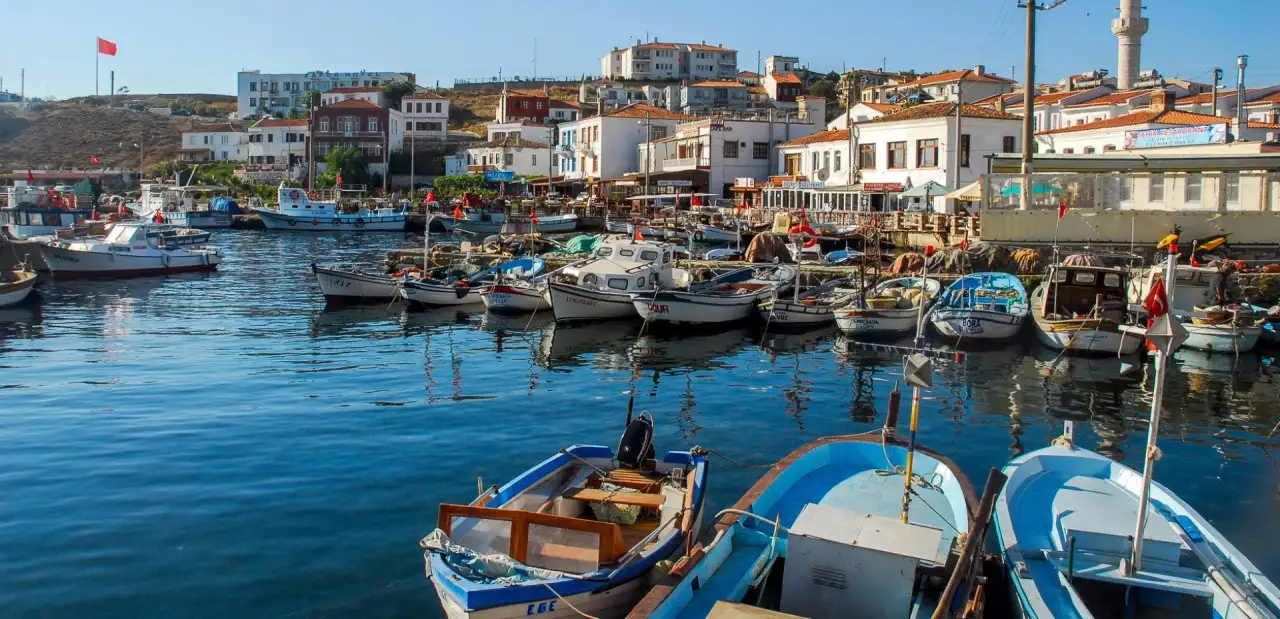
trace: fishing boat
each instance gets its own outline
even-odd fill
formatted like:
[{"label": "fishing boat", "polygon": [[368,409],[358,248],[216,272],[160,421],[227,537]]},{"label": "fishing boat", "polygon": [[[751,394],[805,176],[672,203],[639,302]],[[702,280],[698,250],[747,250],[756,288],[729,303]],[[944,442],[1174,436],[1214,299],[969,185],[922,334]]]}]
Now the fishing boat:
[{"label": "fishing boat", "polygon": [[694,239],[708,243],[717,243],[721,244],[730,243],[736,243],[742,241],[743,231],[736,222],[727,222],[723,225],[719,225],[704,223],[699,223],[696,227],[694,234]]},{"label": "fishing boat", "polygon": [[630,296],[636,311],[650,326],[667,325],[708,325],[733,323],[750,317],[758,303],[784,292],[796,277],[796,267],[787,265],[758,265],[733,270],[683,290],[664,290],[632,292]]},{"label": "fishing boat", "polygon": [[674,268],[674,246],[668,243],[617,237],[601,241],[593,251],[592,258],[575,265],[568,266],[552,277],[548,287],[552,309],[558,321],[597,320],[635,317],[636,313],[630,293],[642,291],[650,295],[655,288],[673,288],[679,285],[687,285],[689,277],[687,272]]},{"label": "fishing boat", "polygon": [[[1229,287],[1229,273],[1213,267],[1177,265],[1176,295],[1169,299],[1170,309],[1182,322],[1188,333],[1184,347],[1209,352],[1238,353],[1252,351],[1263,335],[1263,314],[1257,313],[1252,305],[1225,302],[1224,296]],[[1129,287],[1128,303],[1140,304],[1163,277],[1164,263],[1138,270]]]},{"label": "fishing boat", "polygon": [[405,210],[388,207],[368,208],[362,205],[345,207],[340,204],[345,200],[358,203],[363,191],[346,189],[305,191],[301,189],[284,187],[283,182],[278,189],[278,206],[274,208],[257,207],[253,208],[268,229],[307,231],[401,231],[405,229],[407,214]]},{"label": "fishing boat", "polygon": [[310,267],[317,280],[326,301],[333,303],[359,303],[366,302],[375,303],[379,302],[383,303],[400,298],[399,286],[403,278],[390,275],[370,273],[351,267],[322,267],[312,262]]},{"label": "fishing boat", "polygon": [[436,306],[446,306],[476,304],[483,302],[482,294],[499,276],[509,278],[528,278],[536,276],[546,264],[539,258],[519,258],[485,269],[477,269],[470,265],[454,265],[424,273],[421,279],[404,279],[400,281],[399,293],[404,299],[415,305]]},{"label": "fishing boat", "polygon": [[1159,483],[1151,482],[1139,567],[1132,561],[1143,474],[1091,451],[1069,445],[1055,445],[1017,457],[1004,468],[1009,481],[996,503],[995,528],[1021,617],[1104,617],[1108,616],[1243,617],[1280,617],[1280,590],[1191,506]]},{"label": "fishing boat", "polygon": [[889,280],[876,285],[865,296],[859,295],[851,300],[849,304],[834,310],[835,321],[843,333],[867,337],[896,337],[917,329],[917,324],[922,312],[927,312],[941,290],[941,284],[933,278],[908,277]]},{"label": "fishing boat", "polygon": [[792,299],[779,298],[766,300],[759,304],[757,311],[770,330],[777,328],[806,328],[833,325],[835,320],[834,313],[836,308],[845,306],[857,295],[855,285],[849,278],[830,280],[800,293],[798,284],[795,288],[797,292]]},{"label": "fishing boat", "polygon": [[166,243],[166,232],[174,232],[174,227],[164,224],[124,222],[113,224],[105,237],[64,240],[51,240],[41,244],[41,254],[54,276],[78,276],[123,277],[215,270],[225,257],[220,249],[213,247]]},{"label": "fishing boat", "polygon": [[[155,183],[141,184],[141,197],[135,211],[143,220],[155,220],[158,212],[164,222],[192,228],[208,229],[217,228],[230,228],[233,221],[233,213],[231,207],[235,204],[226,197],[229,188],[218,186],[171,185]],[[197,202],[202,199],[206,202],[202,205]],[[224,209],[218,210],[215,205]]]},{"label": "fishing boat", "polygon": [[865,253],[850,249],[834,250],[828,253],[823,256],[823,260],[826,264],[838,266],[852,265],[857,263],[865,257]]},{"label": "fishing boat", "polygon": [[704,451],[671,451],[658,459],[652,444],[653,420],[647,412],[629,422],[616,450],[597,445],[575,445],[561,450],[505,484],[484,490],[469,504],[440,504],[436,529],[421,541],[428,573],[446,615],[452,619],[538,616],[549,619],[622,616],[646,593],[655,578],[653,568],[698,531],[710,464]]},{"label": "fishing boat", "polygon": [[514,214],[505,206],[483,208],[471,208],[464,211],[462,218],[451,218],[454,230],[475,234],[518,234],[534,232],[547,233],[555,233],[570,232],[578,228],[578,215],[574,213],[539,216],[535,219],[528,216]]},{"label": "fishing boat", "polygon": [[[917,445],[909,460],[908,444],[889,432],[823,438],[798,448],[770,469],[733,507],[717,514],[704,539],[673,566],[668,576],[635,607],[627,618],[774,617],[930,617],[937,608],[954,608],[952,599],[963,605],[979,594],[972,577],[979,566],[962,555],[964,546],[976,545],[985,528],[970,521],[979,512],[974,489],[961,469],[942,455]],[[904,512],[904,486],[909,486],[910,500]],[[904,484],[909,469],[912,482]]]},{"label": "fishing boat", "polygon": [[487,310],[491,312],[521,313],[542,311],[551,308],[548,285],[545,280],[536,282],[516,281],[495,283],[481,293],[482,300]]},{"label": "fishing boat", "polygon": [[15,239],[23,239],[53,235],[57,230],[69,228],[74,224],[92,219],[92,207],[81,207],[75,194],[61,194],[45,188],[23,184],[5,187],[0,195],[0,229]]},{"label": "fishing boat", "polygon": [[929,314],[931,323],[944,337],[986,340],[1006,339],[1016,336],[1022,327],[1029,311],[1028,294],[1018,277],[1004,273],[990,272],[970,274],[957,279],[947,287]]},{"label": "fishing boat", "polygon": [[37,274],[30,270],[21,268],[17,270],[0,271],[0,307],[9,307],[22,302],[28,297],[36,282]]},{"label": "fishing boat", "polygon": [[1096,354],[1130,354],[1138,350],[1143,340],[1142,329],[1128,324],[1126,297],[1126,272],[1121,269],[1088,264],[1070,257],[1062,263],[1051,266],[1045,280],[1032,292],[1030,306],[1038,340],[1053,349]]}]

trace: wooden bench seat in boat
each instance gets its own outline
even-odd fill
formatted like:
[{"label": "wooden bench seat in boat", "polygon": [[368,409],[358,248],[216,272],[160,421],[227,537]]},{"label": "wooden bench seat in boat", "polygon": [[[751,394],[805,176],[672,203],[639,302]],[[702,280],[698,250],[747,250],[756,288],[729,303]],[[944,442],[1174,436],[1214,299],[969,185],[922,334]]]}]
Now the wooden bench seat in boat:
[{"label": "wooden bench seat in boat", "polygon": [[588,481],[588,487],[598,487],[601,481],[624,487],[631,488],[646,493],[657,493],[661,486],[661,477],[653,477],[641,471],[624,469],[616,469],[608,472],[603,480],[597,475],[593,475]]},{"label": "wooden bench seat in boat", "polygon": [[[599,547],[585,550],[589,554],[594,554],[595,562],[601,565],[613,563],[627,551],[620,527],[615,524],[527,511],[499,509],[451,504],[440,504],[437,526],[447,535],[454,539],[453,525],[456,518],[490,521],[504,521],[510,523],[510,538],[501,538],[508,543],[507,555],[520,562],[541,567],[538,560],[530,561],[529,553],[530,539],[530,527],[535,526],[585,532],[598,535]],[[560,544],[544,543],[538,545],[538,556],[578,560],[581,553],[577,547],[559,548]]]},{"label": "wooden bench seat in boat", "polygon": [[654,509],[660,509],[665,501],[665,497],[661,494],[651,494],[639,492],[622,492],[605,490],[594,488],[574,488],[563,494],[564,498],[592,502],[639,506]]}]

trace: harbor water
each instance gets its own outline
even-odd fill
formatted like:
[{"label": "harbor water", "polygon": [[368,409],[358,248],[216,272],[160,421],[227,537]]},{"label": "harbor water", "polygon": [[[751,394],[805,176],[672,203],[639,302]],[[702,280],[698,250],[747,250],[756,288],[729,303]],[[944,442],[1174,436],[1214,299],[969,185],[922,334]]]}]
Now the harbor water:
[{"label": "harbor water", "polygon": [[[439,502],[468,503],[482,484],[500,483],[571,443],[616,444],[624,424],[628,390],[636,389],[636,409],[654,413],[659,451],[702,445],[744,464],[768,464],[818,436],[866,431],[883,423],[886,398],[901,374],[900,354],[849,347],[834,329],[797,335],[761,334],[756,326],[671,337],[640,335],[638,323],[556,326],[544,315],[496,318],[476,308],[408,311],[398,303],[327,311],[307,264],[343,261],[379,266],[385,251],[421,241],[399,233],[327,234],[218,231],[213,239],[229,256],[218,274],[107,281],[53,281],[30,304],[0,311],[0,618],[441,617],[417,541],[433,529]],[[935,384],[922,403],[919,441],[950,456],[976,484],[1014,455],[1046,445],[1075,419],[1077,443],[1140,469],[1154,369],[1140,360],[1062,358],[1027,338],[1022,342],[938,357]],[[1156,478],[1190,502],[1273,579],[1280,579],[1280,472],[1272,429],[1280,419],[1280,389],[1266,355],[1212,356],[1183,351],[1170,375]],[[716,459],[711,472],[710,509],[727,507],[758,478],[762,470]]]}]

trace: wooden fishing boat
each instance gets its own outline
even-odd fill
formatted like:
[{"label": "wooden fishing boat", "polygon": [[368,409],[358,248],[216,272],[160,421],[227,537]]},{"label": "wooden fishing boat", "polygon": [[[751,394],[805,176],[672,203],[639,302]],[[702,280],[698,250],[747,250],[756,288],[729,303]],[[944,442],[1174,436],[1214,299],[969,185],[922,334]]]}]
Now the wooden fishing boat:
[{"label": "wooden fishing boat", "polygon": [[549,286],[550,302],[557,321],[578,321],[626,318],[637,316],[630,293],[641,291],[651,295],[655,287],[672,288],[688,280],[688,272],[674,268],[675,248],[672,244],[628,238],[613,238],[601,242],[594,250],[591,259],[566,267],[552,277]]},{"label": "wooden fishing boat", "polygon": [[653,583],[653,568],[697,532],[706,490],[709,463],[705,451],[672,451],[657,460],[652,444],[653,418],[646,413],[630,421],[616,450],[604,446],[576,445],[564,449],[503,485],[485,490],[468,505],[441,504],[436,530],[422,540],[428,573],[448,618],[524,617],[566,618],[583,616],[619,617],[636,604]]},{"label": "wooden fishing boat", "polygon": [[702,283],[691,286],[686,290],[657,290],[653,292],[634,292],[629,295],[636,310],[650,325],[693,325],[726,324],[743,320],[751,316],[756,304],[779,294],[790,286],[796,275],[796,267],[785,265],[755,266],[734,270]]},{"label": "wooden fishing boat", "polygon": [[941,285],[936,279],[912,277],[889,280],[876,285],[864,296],[860,295],[852,299],[850,303],[834,311],[836,323],[845,334],[869,337],[896,337],[917,329],[917,323],[922,312],[927,312],[941,290]]},{"label": "wooden fishing boat", "polygon": [[0,271],[0,307],[6,307],[15,305],[23,301],[28,297],[36,282],[37,274],[33,271],[25,269],[7,271]]},{"label": "wooden fishing boat", "polygon": [[828,281],[799,293],[792,299],[779,298],[766,300],[759,304],[757,311],[770,330],[777,328],[805,328],[832,325],[835,321],[834,313],[836,308],[846,306],[857,294],[851,279],[843,278]]},{"label": "wooden fishing boat", "polygon": [[703,223],[698,224],[694,233],[694,239],[708,243],[716,243],[720,244],[741,242],[744,232],[736,222],[725,222],[724,225],[705,224]]},{"label": "wooden fishing boat", "polygon": [[335,267],[322,267],[312,263],[310,267],[317,280],[326,301],[338,303],[342,302],[353,303],[385,303],[399,298],[399,286],[403,277],[365,272],[355,268]]},{"label": "wooden fishing boat", "polygon": [[903,515],[904,475],[907,465],[908,445],[887,431],[859,435],[826,437],[804,445],[773,466],[733,507],[719,513],[704,539],[674,565],[669,577],[652,590],[629,615],[628,619],[655,618],[784,616],[768,611],[813,618],[858,617],[929,617],[937,606],[952,607],[951,599],[967,600],[977,594],[970,577],[977,565],[961,556],[963,545],[979,544],[968,533],[982,534],[983,528],[972,521],[979,510],[974,490],[961,469],[939,453],[915,447],[909,510]]},{"label": "wooden fishing boat", "polygon": [[991,272],[967,275],[956,280],[947,287],[929,314],[931,323],[944,337],[985,340],[1006,339],[1016,336],[1021,329],[1029,311],[1028,294],[1018,277],[1004,273]]},{"label": "wooden fishing boat", "polygon": [[1108,354],[1130,354],[1138,350],[1143,341],[1142,328],[1130,325],[1125,298],[1126,273],[1123,269],[1091,265],[1062,263],[1051,266],[1047,278],[1031,293],[1031,310],[1038,340],[1056,350],[1066,350],[1079,353]]},{"label": "wooden fishing boat", "polygon": [[[1234,354],[1252,351],[1263,335],[1263,325],[1259,323],[1264,314],[1256,314],[1254,307],[1247,304],[1222,302],[1227,290],[1231,288],[1229,273],[1212,267],[1177,265],[1176,295],[1169,299],[1170,309],[1181,321],[1188,334],[1184,347],[1202,351]],[[1163,263],[1138,270],[1130,285],[1128,300],[1131,305],[1141,304],[1156,283],[1163,280],[1163,273],[1166,269]]]},{"label": "wooden fishing boat", "polygon": [[[166,241],[172,237],[170,233],[183,237],[183,231],[174,231],[173,227],[166,224],[123,222],[112,225],[106,237],[64,240],[50,240],[40,246],[43,258],[55,277],[127,277],[201,271],[214,271],[224,258],[220,249],[212,247],[203,247],[192,244],[172,244]],[[200,231],[190,231],[192,236],[201,237]]]},{"label": "wooden fishing boat", "polygon": [[508,278],[533,277],[543,270],[545,263],[539,258],[520,258],[483,270],[468,273],[463,265],[455,265],[427,273],[420,279],[403,279],[399,285],[400,296],[412,304],[428,306],[447,306],[476,304],[484,302],[481,295],[499,276]]},{"label": "wooden fishing boat", "polygon": [[388,206],[381,206],[370,209],[362,206],[355,212],[344,210],[340,205],[344,194],[359,197],[364,192],[343,190],[306,191],[294,188],[287,188],[282,183],[278,189],[278,206],[274,208],[258,207],[251,209],[258,214],[266,228],[271,229],[313,232],[320,231],[404,231],[408,215],[405,210]]},{"label": "wooden fishing boat", "polygon": [[1055,445],[1017,457],[1004,468],[1009,482],[997,500],[994,526],[1013,587],[1016,608],[1020,617],[1107,617],[1111,616],[1230,617],[1262,618],[1280,616],[1280,590],[1193,508],[1162,485],[1152,482],[1139,570],[1129,570],[1143,474],[1094,452],[1066,445]]},{"label": "wooden fishing boat", "polygon": [[487,311],[492,312],[522,313],[541,311],[551,308],[548,285],[546,281],[533,282],[517,281],[495,283],[480,294]]}]

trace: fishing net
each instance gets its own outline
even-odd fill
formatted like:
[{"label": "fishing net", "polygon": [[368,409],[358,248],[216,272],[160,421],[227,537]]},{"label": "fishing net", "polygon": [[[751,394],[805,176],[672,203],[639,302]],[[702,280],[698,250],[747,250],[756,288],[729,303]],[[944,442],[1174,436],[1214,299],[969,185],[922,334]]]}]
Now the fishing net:
[{"label": "fishing net", "polygon": [[458,575],[470,581],[485,584],[513,585],[536,580],[552,580],[562,578],[563,572],[537,568],[519,563],[506,554],[500,553],[481,554],[465,546],[454,543],[442,530],[436,529],[420,541],[420,546],[429,554],[434,553],[439,554],[446,564]]},{"label": "fishing net", "polygon": [[1014,250],[1011,255],[1012,260],[1018,265],[1017,273],[1022,274],[1033,274],[1040,271],[1041,256],[1039,250],[1023,248]]},{"label": "fishing net", "polygon": [[921,253],[909,252],[898,256],[889,268],[889,272],[893,274],[913,273],[923,269],[925,264],[925,257]]},{"label": "fishing net", "polygon": [[1066,257],[1063,261],[1063,266],[1080,267],[1098,267],[1102,266],[1100,260],[1095,256],[1087,254],[1073,254]]},{"label": "fishing net", "polygon": [[766,262],[794,263],[794,261],[786,247],[786,242],[783,236],[765,233],[755,235],[746,252],[746,261],[755,263]]},{"label": "fishing net", "polygon": [[[640,516],[641,507],[637,505],[620,505],[615,503],[591,502],[590,507],[596,520],[626,526],[635,524]],[[618,493],[639,492],[634,489],[603,482],[600,487],[602,491],[614,494]]]},{"label": "fishing net", "polygon": [[600,235],[579,235],[570,239],[560,247],[551,250],[547,253],[570,254],[588,254],[592,253],[597,245],[604,237]]}]

